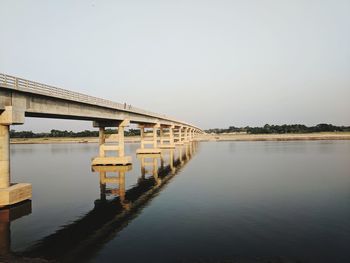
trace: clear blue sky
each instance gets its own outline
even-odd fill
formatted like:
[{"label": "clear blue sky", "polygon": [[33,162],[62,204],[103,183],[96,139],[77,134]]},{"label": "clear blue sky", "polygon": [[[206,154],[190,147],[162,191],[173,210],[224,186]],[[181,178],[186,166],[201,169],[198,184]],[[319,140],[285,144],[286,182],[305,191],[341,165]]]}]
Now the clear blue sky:
[{"label": "clear blue sky", "polygon": [[[312,125],[323,122],[350,126],[350,0],[217,0],[207,1],[183,0],[171,1],[162,0],[94,1],[0,0],[0,72],[18,76],[29,79],[140,107],[152,111],[171,115],[205,128],[270,124],[301,123]],[[90,122],[64,121],[28,118],[25,125],[14,128],[41,131],[45,131],[53,128],[78,130],[92,127]]]}]

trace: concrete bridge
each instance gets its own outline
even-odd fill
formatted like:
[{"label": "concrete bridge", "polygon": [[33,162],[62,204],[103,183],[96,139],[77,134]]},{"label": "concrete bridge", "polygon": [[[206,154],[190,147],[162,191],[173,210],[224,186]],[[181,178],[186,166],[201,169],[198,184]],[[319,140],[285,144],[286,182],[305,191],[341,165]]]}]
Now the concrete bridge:
[{"label": "concrete bridge", "polygon": [[[23,183],[12,184],[10,180],[10,140],[9,136],[10,126],[23,124],[26,117],[67,119],[93,121],[93,127],[99,128],[99,155],[92,160],[92,165],[128,165],[132,163],[131,156],[125,156],[124,147],[124,129],[131,124],[137,124],[141,131],[141,144],[136,154],[159,154],[162,148],[175,148],[175,145],[183,145],[193,140],[196,135],[203,133],[201,129],[191,124],[160,114],[149,112],[130,105],[123,104],[39,83],[7,75],[0,73],[0,206],[11,205],[31,198],[32,194],[31,184]],[[106,143],[105,127],[116,127],[118,135],[113,143]]]}]

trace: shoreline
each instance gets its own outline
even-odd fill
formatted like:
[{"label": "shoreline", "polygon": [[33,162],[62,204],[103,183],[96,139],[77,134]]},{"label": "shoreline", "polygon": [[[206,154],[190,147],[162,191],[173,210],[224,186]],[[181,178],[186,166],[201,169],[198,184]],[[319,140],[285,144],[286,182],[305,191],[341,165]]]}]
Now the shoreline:
[{"label": "shoreline", "polygon": [[313,133],[291,134],[217,134],[204,135],[200,138],[207,141],[301,141],[324,140],[350,140],[350,132],[321,132],[319,133]]},{"label": "shoreline", "polygon": [[[195,140],[198,141],[294,141],[321,140],[350,140],[350,132],[324,132],[326,133],[293,134],[210,134],[198,136]],[[10,141],[11,144],[53,144],[76,143],[98,143],[100,138],[96,137],[85,137],[73,138],[69,137],[65,138],[55,137],[56,138],[51,137],[49,138],[12,138]],[[140,136],[131,136],[129,137],[125,137],[125,143],[133,143],[140,142]],[[110,142],[116,138],[113,135],[106,139],[106,142]]]}]

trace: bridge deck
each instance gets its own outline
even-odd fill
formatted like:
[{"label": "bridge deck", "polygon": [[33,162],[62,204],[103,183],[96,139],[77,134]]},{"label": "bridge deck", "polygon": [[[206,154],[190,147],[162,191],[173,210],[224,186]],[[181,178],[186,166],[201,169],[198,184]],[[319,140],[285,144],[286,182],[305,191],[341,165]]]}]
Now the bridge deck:
[{"label": "bridge deck", "polygon": [[[30,94],[33,96],[51,98],[51,104],[53,103],[52,99],[59,99],[68,102],[81,104],[112,110],[127,114],[124,116],[142,116],[165,121],[165,123],[172,123],[179,125],[188,126],[200,130],[199,128],[183,121],[180,121],[162,114],[155,113],[132,106],[84,94],[36,82],[0,73],[0,88],[16,93]],[[37,112],[28,110],[27,116],[36,117],[40,117]],[[51,112],[47,112],[47,117],[59,117]],[[135,118],[134,122],[131,118],[131,122],[142,123],[142,119]],[[85,118],[95,120],[88,114]],[[110,120],[110,117],[105,118]],[[91,113],[91,106],[90,111]]]}]

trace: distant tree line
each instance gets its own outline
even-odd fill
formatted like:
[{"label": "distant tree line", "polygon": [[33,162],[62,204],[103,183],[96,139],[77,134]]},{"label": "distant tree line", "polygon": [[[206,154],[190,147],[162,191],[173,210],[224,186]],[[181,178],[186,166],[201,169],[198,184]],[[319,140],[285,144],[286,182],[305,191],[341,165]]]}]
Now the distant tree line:
[{"label": "distant tree line", "polygon": [[[300,124],[286,125],[271,125],[267,124],[262,127],[239,127],[231,126],[226,129],[222,129],[218,128],[205,130],[208,133],[237,133],[260,134],[271,134],[294,133],[303,133],[326,132],[350,132],[350,126],[335,126],[331,124],[319,124],[315,126],[308,126]],[[34,133],[33,131],[20,131],[10,130],[10,138],[37,138],[60,137],[98,137],[99,133],[98,131],[93,131],[87,130],[76,132],[64,130],[56,130],[54,129],[49,132]],[[125,136],[140,136],[140,129],[130,129],[124,132]],[[115,134],[117,129],[106,129],[105,132],[107,134]]]},{"label": "distant tree line", "polygon": [[[98,137],[99,135],[99,131],[94,131],[86,130],[78,132],[69,131],[65,130],[56,130],[54,129],[49,132],[34,133],[33,131],[19,131],[11,130],[10,133],[10,137],[13,138],[39,138],[58,137]],[[140,130],[136,129],[131,129],[127,131],[124,132],[125,136],[135,136],[140,135]],[[105,132],[107,134],[114,134],[116,133],[116,129],[106,129]]]},{"label": "distant tree line", "polygon": [[315,126],[311,126],[309,127],[305,125],[300,124],[284,125],[271,125],[267,124],[262,127],[237,127],[231,126],[226,129],[210,129],[205,131],[208,133],[218,133],[216,134],[225,133],[237,133],[260,134],[273,134],[294,133],[304,133],[327,132],[350,132],[350,126],[335,126],[331,124],[319,124]]}]

